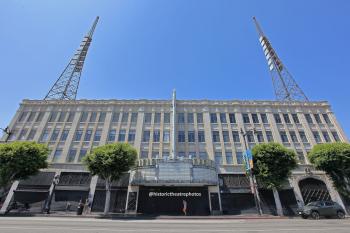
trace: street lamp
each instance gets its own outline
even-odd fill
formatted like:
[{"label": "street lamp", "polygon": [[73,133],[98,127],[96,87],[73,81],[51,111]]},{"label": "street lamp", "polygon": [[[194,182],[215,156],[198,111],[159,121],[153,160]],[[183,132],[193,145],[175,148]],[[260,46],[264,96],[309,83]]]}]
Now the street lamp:
[{"label": "street lamp", "polygon": [[49,214],[50,214],[50,212],[51,204],[55,189],[56,186],[59,182],[59,176],[60,175],[56,174],[53,179],[53,182],[52,183],[53,187],[51,193],[49,195],[47,202],[45,206],[46,213]]},{"label": "street lamp", "polygon": [[6,143],[8,141],[10,136],[12,133],[12,132],[9,128],[9,127],[4,128],[6,129],[0,128],[0,130],[2,130],[6,135],[7,133],[7,136],[5,140]]},{"label": "street lamp", "polygon": [[[259,215],[262,215],[262,211],[260,198],[257,187],[256,180],[252,171],[252,169],[250,166],[249,170],[247,170],[249,177],[250,187],[252,192],[254,196],[254,199],[257,211]],[[247,133],[243,131],[243,130],[241,127],[240,132],[243,136],[245,151],[246,154],[249,149],[249,147],[246,139]],[[247,166],[249,163],[247,160],[246,162]]]}]

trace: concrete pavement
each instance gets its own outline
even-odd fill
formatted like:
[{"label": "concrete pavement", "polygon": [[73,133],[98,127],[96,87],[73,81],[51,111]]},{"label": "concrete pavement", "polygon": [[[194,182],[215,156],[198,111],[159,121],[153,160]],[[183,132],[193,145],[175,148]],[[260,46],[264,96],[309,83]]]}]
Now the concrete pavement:
[{"label": "concrete pavement", "polygon": [[350,219],[341,220],[335,219],[310,220],[296,219],[233,219],[229,220],[211,219],[204,220],[198,219],[180,219],[172,220],[166,219],[144,220],[124,220],[102,219],[81,218],[37,217],[0,217],[0,233],[7,233],[21,232],[28,233],[42,233],[46,232],[55,233],[70,233],[85,232],[89,233],[128,232],[143,233],[164,232],[168,233],[177,232],[195,233],[200,232],[266,232],[273,233],[277,232],[310,233],[314,232],[323,233],[329,232],[346,233],[350,232]]}]

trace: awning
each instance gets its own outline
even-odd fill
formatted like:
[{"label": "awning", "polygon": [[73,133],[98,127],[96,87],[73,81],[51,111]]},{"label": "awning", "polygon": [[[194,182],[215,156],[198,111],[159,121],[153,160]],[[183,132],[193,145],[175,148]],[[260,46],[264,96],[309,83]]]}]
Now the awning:
[{"label": "awning", "polygon": [[27,203],[30,204],[46,200],[49,194],[49,191],[47,190],[14,190],[14,200],[23,204]]}]

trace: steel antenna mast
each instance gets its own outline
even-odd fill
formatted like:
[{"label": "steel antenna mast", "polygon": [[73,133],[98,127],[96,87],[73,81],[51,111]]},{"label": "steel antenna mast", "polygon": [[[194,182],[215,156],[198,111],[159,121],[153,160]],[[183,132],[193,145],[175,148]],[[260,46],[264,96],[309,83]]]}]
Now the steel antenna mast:
[{"label": "steel antenna mast", "polygon": [[279,58],[276,53],[268,39],[263,32],[260,26],[255,17],[253,17],[254,22],[259,35],[259,41],[263,49],[266,59],[268,63],[269,69],[271,75],[275,93],[277,100],[282,101],[300,101],[305,102],[309,101],[305,94],[295,81],[292,76]]},{"label": "steel antenna mast", "polygon": [[91,28],[81,42],[79,47],[73,57],[52,87],[43,100],[75,100],[77,93],[79,85],[81,74],[86,56],[91,43],[93,34],[97,24],[99,17],[97,16]]}]

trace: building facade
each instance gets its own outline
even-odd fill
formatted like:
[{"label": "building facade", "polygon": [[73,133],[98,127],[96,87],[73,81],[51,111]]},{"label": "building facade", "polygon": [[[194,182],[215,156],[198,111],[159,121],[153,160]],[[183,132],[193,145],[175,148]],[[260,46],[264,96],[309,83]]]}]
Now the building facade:
[{"label": "building facade", "polygon": [[[36,196],[42,208],[48,196],[53,195],[52,208],[61,209],[67,208],[67,203],[74,203],[86,198],[92,203],[92,211],[99,211],[103,209],[105,192],[103,180],[89,174],[81,163],[82,158],[97,146],[115,142],[126,142],[134,146],[138,153],[137,166],[121,179],[113,184],[111,212],[120,212],[156,214],[180,214],[184,199],[187,203],[189,214],[200,215],[223,213],[233,214],[255,212],[254,202],[245,173],[243,164],[244,140],[243,131],[249,148],[259,143],[275,141],[297,152],[299,167],[293,171],[288,183],[280,193],[283,208],[286,214],[291,214],[297,206],[318,199],[331,199],[344,205],[342,199],[327,176],[323,172],[315,170],[310,164],[306,156],[315,144],[338,141],[349,142],[327,102],[298,102],[221,100],[176,100],[175,95],[172,100],[73,100],[69,101],[53,100],[23,100],[9,127],[12,133],[7,140],[12,141],[35,141],[47,144],[51,151],[48,159],[50,166],[38,175],[26,181],[18,181],[13,184],[1,210],[5,211],[15,200],[32,203],[33,209],[37,203],[28,197]],[[264,212],[275,213],[271,192],[259,186]],[[60,178],[58,184],[54,187],[52,180],[55,176]],[[42,199],[38,198],[38,189],[42,194]],[[5,134],[1,140],[7,139]]]}]

